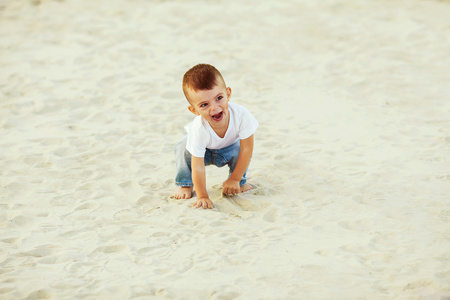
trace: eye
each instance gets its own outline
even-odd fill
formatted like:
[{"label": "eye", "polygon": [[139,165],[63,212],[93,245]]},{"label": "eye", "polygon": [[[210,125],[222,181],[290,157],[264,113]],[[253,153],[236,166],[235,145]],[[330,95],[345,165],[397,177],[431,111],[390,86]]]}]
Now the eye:
[{"label": "eye", "polygon": [[209,104],[205,103],[202,103],[200,106],[200,108],[203,108],[207,106]]},{"label": "eye", "polygon": [[215,99],[218,101],[219,101],[223,99],[223,96],[220,96]]}]

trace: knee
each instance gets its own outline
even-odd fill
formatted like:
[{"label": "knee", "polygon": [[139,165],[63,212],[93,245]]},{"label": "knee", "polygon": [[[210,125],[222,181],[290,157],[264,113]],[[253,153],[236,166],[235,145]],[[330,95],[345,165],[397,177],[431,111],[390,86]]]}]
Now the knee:
[{"label": "knee", "polygon": [[187,136],[184,136],[176,145],[175,143],[174,149],[175,153],[180,152],[180,151],[183,152],[185,151],[186,147]]},{"label": "knee", "polygon": [[229,160],[236,160],[236,162],[238,158],[240,153],[240,146],[239,142],[238,142],[234,144],[230,152],[231,159]]}]

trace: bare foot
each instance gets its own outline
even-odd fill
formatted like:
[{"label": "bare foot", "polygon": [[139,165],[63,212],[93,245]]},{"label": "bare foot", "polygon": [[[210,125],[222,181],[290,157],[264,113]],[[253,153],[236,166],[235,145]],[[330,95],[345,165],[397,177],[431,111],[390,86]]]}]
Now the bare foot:
[{"label": "bare foot", "polygon": [[240,187],[240,191],[241,193],[254,189],[254,186],[248,183],[245,184]]},{"label": "bare foot", "polygon": [[174,195],[175,199],[190,199],[192,196],[193,187],[192,186],[189,186],[185,187],[181,187],[176,191],[175,191]]}]

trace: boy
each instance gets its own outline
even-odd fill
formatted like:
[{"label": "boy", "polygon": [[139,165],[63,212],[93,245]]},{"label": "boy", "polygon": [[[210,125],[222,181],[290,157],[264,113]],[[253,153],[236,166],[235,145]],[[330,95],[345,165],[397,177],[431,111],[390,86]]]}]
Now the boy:
[{"label": "boy", "polygon": [[213,164],[219,167],[229,164],[230,172],[229,178],[223,184],[223,194],[231,196],[252,189],[251,185],[246,182],[246,174],[253,150],[253,135],[258,126],[258,122],[248,110],[242,106],[229,102],[231,95],[231,89],[227,87],[223,78],[216,68],[207,64],[198,64],[187,71],[183,78],[183,91],[189,103],[188,110],[198,116],[185,127],[187,134],[175,147],[177,175],[175,181],[180,188],[174,194],[175,199],[188,199],[192,197],[194,187],[198,198],[193,206],[212,209],[214,205],[209,198],[206,187],[205,165]]}]

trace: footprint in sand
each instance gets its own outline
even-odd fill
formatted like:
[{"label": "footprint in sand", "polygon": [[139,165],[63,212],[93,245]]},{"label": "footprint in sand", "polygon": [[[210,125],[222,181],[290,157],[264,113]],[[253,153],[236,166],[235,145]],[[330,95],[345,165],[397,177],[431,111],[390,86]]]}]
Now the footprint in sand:
[{"label": "footprint in sand", "polygon": [[86,285],[85,281],[79,278],[60,278],[50,283],[50,287],[54,289],[60,290],[64,292],[64,291],[72,289],[77,289],[81,287]]},{"label": "footprint in sand", "polygon": [[221,192],[221,186],[217,185],[212,187],[216,190],[210,195],[218,200],[214,200],[215,209],[221,212],[226,213],[232,216],[244,219],[250,218],[256,214],[262,212],[271,205],[270,203],[261,199],[257,199],[255,196],[259,188],[242,193],[232,197],[223,196]]},{"label": "footprint in sand", "polygon": [[[0,295],[4,295],[14,291],[14,288],[0,288]],[[4,296],[0,297],[3,299],[3,298],[4,297],[4,299],[8,299],[6,298],[8,297]]]},{"label": "footprint in sand", "polygon": [[100,207],[100,204],[95,202],[90,202],[77,206],[74,210],[74,211],[85,210],[95,210]]},{"label": "footprint in sand", "polygon": [[316,250],[315,254],[326,257],[336,257],[337,255],[336,256],[336,251],[331,249],[322,249],[317,251]]},{"label": "footprint in sand", "polygon": [[25,298],[28,299],[50,299],[54,296],[53,295],[50,291],[46,290],[37,290],[32,292]]},{"label": "footprint in sand", "polygon": [[235,233],[221,233],[217,235],[219,240],[225,244],[234,244],[238,242],[241,239],[233,234]]},{"label": "footprint in sand", "polygon": [[40,258],[48,256],[54,253],[56,248],[58,248],[57,246],[51,245],[42,245],[40,246],[35,248],[35,249],[25,252],[21,253],[20,256],[29,256],[37,258]]},{"label": "footprint in sand", "polygon": [[277,210],[273,209],[271,209],[271,210],[264,214],[263,219],[264,220],[267,222],[273,223],[277,221],[279,217],[279,214]]},{"label": "footprint in sand", "polygon": [[176,272],[177,274],[181,274],[185,273],[191,269],[194,265],[193,259],[192,258],[188,258],[185,262],[181,264],[176,268]]},{"label": "footprint in sand", "polygon": [[119,273],[121,273],[128,268],[132,262],[127,258],[119,258],[121,259],[116,259],[108,260],[104,265],[104,269],[110,272]]},{"label": "footprint in sand", "polygon": [[241,294],[238,293],[233,291],[218,291],[220,292],[215,292],[208,298],[221,300],[230,299],[234,299],[238,298]]},{"label": "footprint in sand", "polygon": [[148,196],[142,196],[137,200],[135,204],[139,207],[148,206],[158,206],[161,204],[161,200],[156,197]]},{"label": "footprint in sand", "polygon": [[343,221],[338,223],[339,226],[343,228],[348,230],[363,231],[371,230],[371,228],[375,225],[376,225],[375,221],[371,219],[358,219],[360,220],[352,221]]},{"label": "footprint in sand", "polygon": [[27,218],[22,216],[18,216],[13,218],[12,218],[9,223],[9,227],[24,227],[31,223],[31,218]]},{"label": "footprint in sand", "polygon": [[[179,222],[181,225],[188,226],[197,226],[198,224],[198,220],[195,218],[186,218],[184,219],[180,219]],[[209,225],[213,226],[212,224]]]},{"label": "footprint in sand", "polygon": [[21,239],[17,238],[8,238],[0,240],[1,243],[10,244],[14,246],[16,246],[20,243]]},{"label": "footprint in sand", "polygon": [[105,255],[111,255],[120,253],[125,251],[128,250],[128,246],[124,245],[112,245],[108,246],[104,246],[96,248],[95,250],[91,252],[88,256],[94,258]]},{"label": "footprint in sand", "polygon": [[169,246],[174,243],[170,243],[166,242],[167,243],[161,243],[157,245],[159,246],[150,247],[146,247],[138,250],[137,253],[137,254],[145,257],[150,258],[153,256],[158,256],[162,254],[167,253],[167,249],[162,248],[165,247],[169,247]]},{"label": "footprint in sand", "polygon": [[85,276],[85,275],[92,276],[93,276],[103,271],[103,267],[100,266],[95,263],[91,262],[76,262],[75,263],[71,263],[67,264],[64,268],[64,271],[69,274],[73,277],[81,278]]},{"label": "footprint in sand", "polygon": [[115,213],[113,216],[114,219],[120,221],[135,221],[140,219],[138,218],[142,217],[140,215],[137,211],[129,209],[123,209],[125,210],[121,210]]}]

